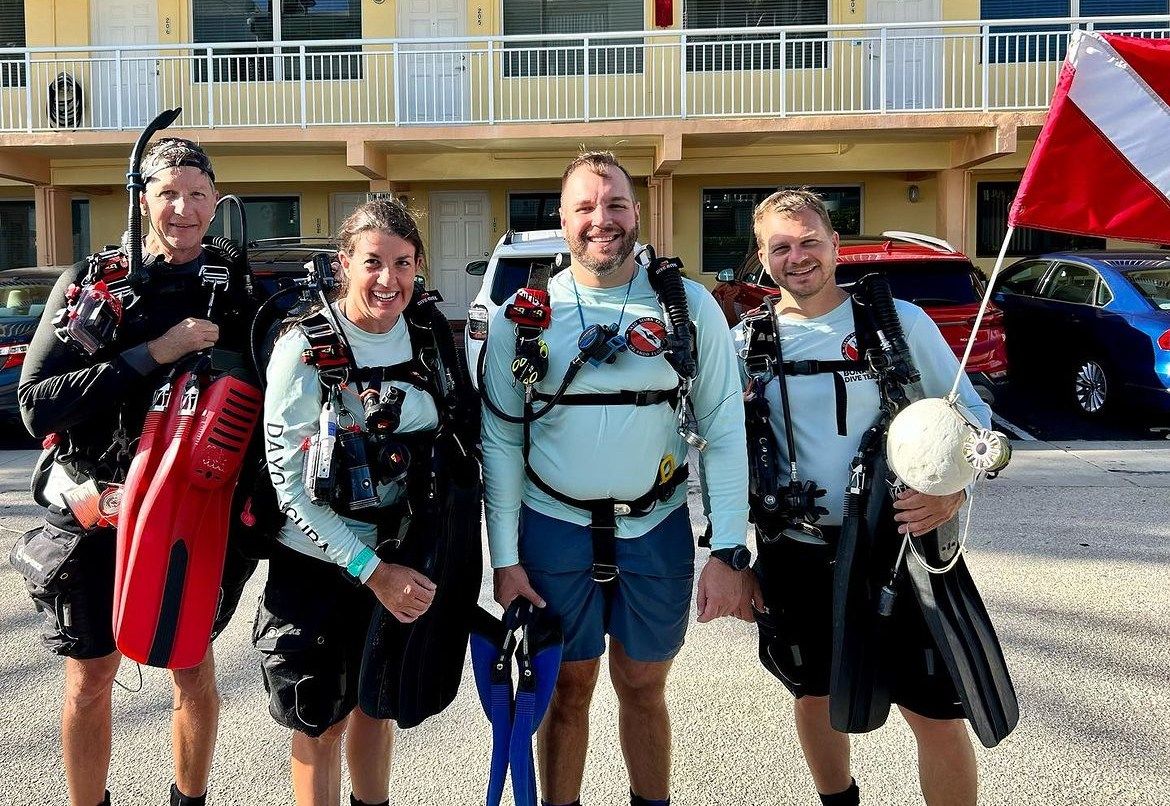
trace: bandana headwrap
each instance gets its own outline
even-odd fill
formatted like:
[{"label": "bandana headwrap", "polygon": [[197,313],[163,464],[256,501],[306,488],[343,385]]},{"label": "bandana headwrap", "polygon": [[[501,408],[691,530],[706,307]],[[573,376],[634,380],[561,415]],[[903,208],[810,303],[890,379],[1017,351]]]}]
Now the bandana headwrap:
[{"label": "bandana headwrap", "polygon": [[205,173],[214,183],[215,177],[209,157],[200,149],[189,142],[177,139],[166,139],[158,142],[145,159],[142,168],[143,181],[148,181],[158,173],[169,168],[186,167],[194,167]]}]

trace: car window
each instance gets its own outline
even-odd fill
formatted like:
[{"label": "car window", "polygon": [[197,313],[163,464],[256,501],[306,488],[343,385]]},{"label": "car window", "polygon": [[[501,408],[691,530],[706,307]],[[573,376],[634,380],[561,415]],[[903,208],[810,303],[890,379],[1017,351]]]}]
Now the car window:
[{"label": "car window", "polygon": [[997,282],[998,289],[1009,293],[1027,296],[1034,296],[1039,282],[1046,272],[1051,264],[1047,261],[1029,263],[1014,267]]},{"label": "car window", "polygon": [[1142,295],[1158,308],[1164,310],[1170,310],[1170,268],[1154,268],[1129,272],[1126,276]]},{"label": "car window", "polygon": [[[533,263],[548,263],[553,260],[553,255],[545,256],[501,257],[497,261],[490,291],[490,298],[494,304],[501,305],[527,283]],[[555,266],[551,274],[555,275],[559,270]]]},{"label": "car window", "polygon": [[755,283],[761,287],[774,289],[779,288],[772,277],[761,265],[757,271]]},{"label": "car window", "polygon": [[45,304],[53,287],[51,283],[32,283],[18,280],[9,282],[0,283],[0,318],[38,316],[43,312]]},{"label": "car window", "polygon": [[1095,298],[1095,306],[1102,307],[1109,304],[1113,300],[1114,296],[1104,278],[1100,278],[1097,286]]},{"label": "car window", "polygon": [[1098,276],[1096,271],[1087,267],[1071,264],[1058,264],[1054,272],[1041,291],[1041,296],[1056,301],[1085,304],[1091,304],[1095,298],[1096,286]]},{"label": "car window", "polygon": [[923,306],[958,305],[977,303],[981,297],[981,284],[969,263],[957,261],[924,261],[889,263],[840,263],[837,269],[836,280],[838,284],[851,284],[867,273],[882,272],[889,280],[893,296]]}]

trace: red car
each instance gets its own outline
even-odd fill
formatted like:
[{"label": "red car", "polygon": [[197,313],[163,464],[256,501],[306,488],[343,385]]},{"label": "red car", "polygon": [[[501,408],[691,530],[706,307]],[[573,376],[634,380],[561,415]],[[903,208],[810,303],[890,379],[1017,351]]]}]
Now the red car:
[{"label": "red car", "polygon": [[[918,304],[935,321],[951,348],[960,359],[966,348],[985,288],[985,279],[966,256],[945,241],[930,236],[901,232],[886,232],[879,236],[842,239],[836,276],[838,284],[849,285],[864,274],[876,271],[888,276],[895,297]],[[753,252],[739,269],[729,269],[719,272],[713,293],[730,325],[738,324],[743,314],[760,305],[766,296],[779,293],[775,285]],[[984,317],[967,368],[973,383],[985,398],[993,398],[996,387],[1006,379],[1008,368],[1002,312],[991,304]]]}]

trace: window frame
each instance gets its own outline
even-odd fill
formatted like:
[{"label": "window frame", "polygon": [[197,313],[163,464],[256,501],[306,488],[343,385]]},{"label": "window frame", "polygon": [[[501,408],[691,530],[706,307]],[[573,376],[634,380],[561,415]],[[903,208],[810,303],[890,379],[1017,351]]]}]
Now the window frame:
[{"label": "window frame", "polygon": [[[31,213],[29,232],[31,236],[30,250],[28,259],[24,261],[18,261],[10,266],[0,265],[0,269],[34,267],[38,265],[36,241],[36,223],[35,198],[11,197],[9,198],[0,198],[0,207],[11,207],[15,209],[17,205],[28,206],[22,212],[26,214]],[[4,237],[7,238],[11,237],[11,231],[5,228]],[[0,256],[3,256],[3,251],[0,251]]]},{"label": "window frame", "polygon": [[[1050,272],[1045,278],[1043,286],[1038,288],[1038,298],[1046,302],[1096,307],[1093,302],[1096,298],[1098,284],[1101,280],[1101,273],[1093,267],[1074,261],[1058,259],[1054,260]],[[1088,295],[1088,302],[1081,302],[1074,300],[1059,299],[1050,295],[1055,282],[1062,269],[1081,269],[1093,277],[1092,287]]]},{"label": "window frame", "polygon": [[[831,23],[831,2],[823,0],[825,32],[786,36],[783,46],[783,53],[777,53],[782,43],[773,40],[777,34],[734,34],[718,38],[703,35],[687,37],[685,71],[694,73],[810,69],[824,69],[830,67],[830,41],[827,28]],[[703,0],[684,0],[682,25],[679,30],[683,32],[712,26],[688,26],[688,3]],[[753,28],[770,26],[729,26],[737,30],[749,31]],[[718,50],[705,51],[703,44],[719,44]],[[791,0],[771,0],[778,5]],[[732,52],[729,57],[725,52],[729,46]],[[725,0],[718,0],[721,7]],[[813,25],[818,23],[798,23]]]},{"label": "window frame", "polygon": [[[1021,179],[991,179],[975,181],[975,258],[994,258],[998,256],[1007,227],[1007,221],[1012,201],[1018,192]],[[1106,248],[1106,239],[1021,227],[1017,227],[1006,253],[1008,257],[1028,258],[1043,254],[1083,249],[1102,250]],[[1002,217],[998,217],[998,210],[988,210],[984,207],[994,203],[983,199],[984,189],[991,191],[1009,191],[1011,195],[993,204],[1002,206]],[[985,224],[996,235],[993,240],[983,241]]]},{"label": "window frame", "polygon": [[[259,194],[236,194],[245,205],[245,213],[247,213],[247,204],[251,202],[284,201],[293,201],[296,205],[297,231],[293,234],[285,236],[273,236],[279,238],[299,238],[306,237],[303,233],[303,203],[301,194],[291,193],[261,193]],[[223,223],[222,234],[230,238],[236,238],[228,226],[231,222],[230,218],[226,218]],[[250,230],[248,236],[250,242],[269,239],[257,239]],[[221,234],[221,231],[211,229],[208,234]],[[218,216],[211,226],[214,227],[219,218]],[[228,211],[229,207],[225,207],[221,210]]]},{"label": "window frame", "polygon": [[[238,82],[250,84],[301,80],[300,71],[299,48],[289,49],[283,37],[283,11],[279,14],[272,14],[272,41],[276,43],[274,47],[232,48],[225,52],[215,52],[215,56],[235,57],[228,62],[218,61],[212,63],[210,80],[219,85]],[[364,64],[361,58],[362,48],[362,3],[356,6],[358,13],[358,33],[351,51],[339,46],[322,46],[330,53],[339,57],[340,76],[317,75],[312,61],[308,62],[305,81],[359,81],[364,79]],[[192,48],[192,84],[202,85],[208,82],[207,48]],[[196,8],[201,0],[191,0],[188,4],[190,30],[194,39]],[[308,46],[305,51],[307,58],[320,51]],[[280,2],[283,10],[283,0],[269,0],[269,11]],[[333,70],[333,59],[328,59],[326,73]],[[306,43],[314,40],[286,40]]]},{"label": "window frame", "polygon": [[[1037,258],[1024,261],[1018,265],[1010,267],[1010,271],[998,279],[996,286],[996,292],[1023,298],[1034,299],[1039,298],[1039,290],[1043,285],[1051,271],[1055,261],[1048,259]],[[1039,276],[1035,278],[1031,291],[1027,293],[1018,290],[1006,288],[1005,284],[1021,273],[1033,266],[1038,266],[1042,268]]]},{"label": "window frame", "polygon": [[[557,197],[557,207],[559,210],[559,199],[561,194],[559,190],[525,190],[517,191],[509,190],[506,194],[506,211],[507,223],[506,230],[511,230],[519,232],[528,230],[519,230],[513,225],[511,204],[514,197],[538,196],[547,197]],[[560,225],[559,214],[556,223],[552,228],[559,229]]]},{"label": "window frame", "polygon": [[[542,32],[534,34],[509,32],[505,27],[505,0],[501,0],[499,9],[500,17],[500,29],[503,36],[517,35],[538,37],[559,34],[573,35],[578,33],[583,37],[579,40],[568,39],[547,41],[536,40],[521,42],[504,41],[502,52],[502,78],[507,79],[548,78],[570,78],[585,75],[584,37],[592,33],[618,34],[623,31]],[[592,57],[588,59],[590,76],[611,75],[639,75],[644,73],[645,38],[633,36],[602,39],[604,45],[591,44]],[[644,2],[630,2],[630,7],[639,9],[639,22],[637,27],[628,30],[633,33],[647,29],[646,8]],[[599,59],[595,47],[633,48],[632,58],[628,59],[618,55],[626,51],[607,52],[603,59]],[[562,51],[537,51],[535,66],[530,58],[524,60],[522,51],[549,47],[566,48]]]},{"label": "window frame", "polygon": [[[704,257],[704,245],[707,239],[705,210],[705,198],[708,193],[738,193],[768,190],[761,200],[777,190],[801,188],[806,185],[786,183],[774,186],[758,185],[728,185],[704,186],[699,190],[700,213],[700,249],[701,273],[714,275],[723,270],[715,267],[707,268],[707,261]],[[864,230],[865,200],[865,184],[861,182],[855,183],[836,183],[808,186],[813,192],[820,193],[827,190],[846,189],[856,189],[858,194],[858,232],[840,232],[843,237],[861,234]],[[724,266],[723,269],[733,268],[739,276],[745,271],[745,264],[752,253],[752,248],[755,244],[754,233],[749,233],[748,245],[735,267]]]},{"label": "window frame", "polygon": [[[11,89],[26,88],[28,79],[24,58],[17,55],[0,60],[0,88]],[[18,9],[21,27],[19,44],[15,43],[10,47],[27,48],[28,44],[27,34],[28,26],[27,11],[24,0],[6,0],[12,4],[12,9]],[[0,0],[1,5],[5,0]]]}]

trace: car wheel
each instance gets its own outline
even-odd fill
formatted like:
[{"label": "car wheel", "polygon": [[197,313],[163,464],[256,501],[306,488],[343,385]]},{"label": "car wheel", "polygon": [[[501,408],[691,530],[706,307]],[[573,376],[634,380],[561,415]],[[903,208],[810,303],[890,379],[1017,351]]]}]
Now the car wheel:
[{"label": "car wheel", "polygon": [[1111,406],[1114,395],[1111,379],[1103,363],[1096,358],[1085,358],[1077,364],[1073,377],[1073,398],[1078,410],[1085,415],[1095,417],[1103,415]]}]

